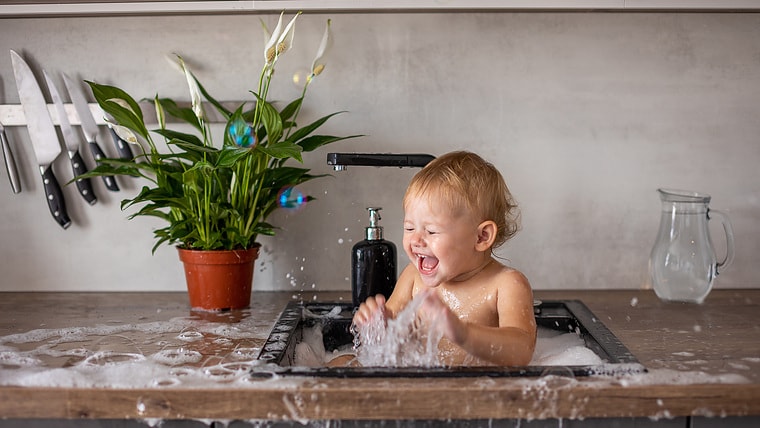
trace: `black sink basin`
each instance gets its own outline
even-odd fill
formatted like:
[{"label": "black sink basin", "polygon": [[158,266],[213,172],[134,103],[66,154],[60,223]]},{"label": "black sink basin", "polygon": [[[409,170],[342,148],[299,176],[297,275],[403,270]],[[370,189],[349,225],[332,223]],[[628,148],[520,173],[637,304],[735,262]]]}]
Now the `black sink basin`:
[{"label": "black sink basin", "polygon": [[[274,372],[279,375],[334,377],[467,377],[479,376],[500,377],[528,377],[549,374],[584,376],[599,374],[616,374],[642,372],[647,371],[630,352],[582,302],[575,300],[537,302],[534,310],[538,326],[564,333],[575,332],[581,336],[587,347],[600,357],[604,363],[600,365],[584,366],[526,366],[522,367],[470,366],[440,367],[299,367],[295,365],[295,346],[303,340],[303,331],[321,325],[324,346],[327,353],[354,343],[350,329],[353,313],[352,305],[347,303],[306,303],[290,302],[280,315],[260,353],[259,360],[277,365]],[[253,376],[264,376],[273,374],[254,371]]]}]

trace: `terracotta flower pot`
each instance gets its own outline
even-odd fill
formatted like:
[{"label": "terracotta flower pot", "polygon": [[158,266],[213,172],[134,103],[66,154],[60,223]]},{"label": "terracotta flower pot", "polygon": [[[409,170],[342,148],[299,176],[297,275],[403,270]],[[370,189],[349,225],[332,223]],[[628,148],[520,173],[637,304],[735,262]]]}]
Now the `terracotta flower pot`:
[{"label": "terracotta flower pot", "polygon": [[258,257],[260,245],[246,250],[216,250],[210,251],[182,249],[178,247],[179,256],[184,265],[186,280],[191,308],[214,311],[245,308],[250,305],[250,301],[253,277],[254,262]]}]

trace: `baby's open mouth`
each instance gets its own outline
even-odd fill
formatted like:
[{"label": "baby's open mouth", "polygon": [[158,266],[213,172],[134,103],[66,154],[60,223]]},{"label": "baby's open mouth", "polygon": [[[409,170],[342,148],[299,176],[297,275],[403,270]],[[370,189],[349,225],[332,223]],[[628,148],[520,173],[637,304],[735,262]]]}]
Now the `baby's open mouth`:
[{"label": "baby's open mouth", "polygon": [[439,262],[437,258],[430,256],[418,255],[417,260],[418,258],[418,269],[421,274],[430,274],[434,272]]}]

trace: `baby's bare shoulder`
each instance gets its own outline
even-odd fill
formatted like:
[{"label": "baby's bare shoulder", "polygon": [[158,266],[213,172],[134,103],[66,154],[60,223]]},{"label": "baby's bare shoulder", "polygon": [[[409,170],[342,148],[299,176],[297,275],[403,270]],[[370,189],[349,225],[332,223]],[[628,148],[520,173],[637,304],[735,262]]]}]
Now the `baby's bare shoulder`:
[{"label": "baby's bare shoulder", "polygon": [[530,287],[530,284],[527,278],[523,273],[516,269],[511,267],[499,264],[499,268],[491,278],[491,282],[499,287],[510,286]]},{"label": "baby's bare shoulder", "polygon": [[507,266],[502,266],[497,273],[493,276],[489,282],[489,289],[499,297],[499,301],[507,300],[514,302],[532,302],[532,288],[526,276],[518,270]]}]

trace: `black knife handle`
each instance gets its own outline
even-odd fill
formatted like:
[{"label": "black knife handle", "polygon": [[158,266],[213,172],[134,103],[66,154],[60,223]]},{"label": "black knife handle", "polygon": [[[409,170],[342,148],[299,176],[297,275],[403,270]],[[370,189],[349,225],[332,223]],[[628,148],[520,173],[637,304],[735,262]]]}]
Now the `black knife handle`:
[{"label": "black knife handle", "polygon": [[114,144],[118,152],[120,159],[131,160],[135,157],[134,156],[128,142],[124,141],[115,131],[114,129],[109,126],[109,130],[112,136]]},{"label": "black knife handle", "polygon": [[53,172],[51,164],[46,167],[40,166],[45,193],[49,209],[57,223],[64,229],[68,228],[71,224],[71,221],[67,213],[65,202],[61,188]]},{"label": "black knife handle", "polygon": [[[93,156],[99,164],[100,160],[106,157],[105,154],[101,148],[98,143],[93,141],[88,143]],[[113,176],[101,176],[107,189],[113,191],[118,191],[120,190],[116,181]]]},{"label": "black knife handle", "polygon": [[70,159],[74,177],[76,180],[76,185],[81,195],[90,205],[94,205],[98,201],[89,178],[76,178],[81,175],[87,173],[87,167],[77,149],[76,151],[70,153]]}]

